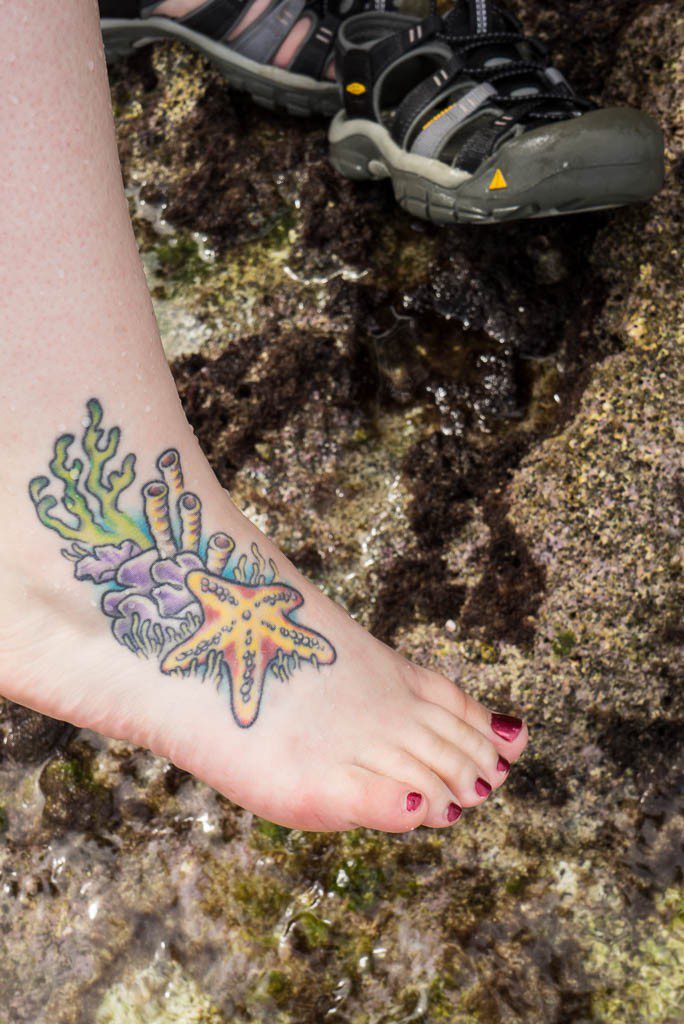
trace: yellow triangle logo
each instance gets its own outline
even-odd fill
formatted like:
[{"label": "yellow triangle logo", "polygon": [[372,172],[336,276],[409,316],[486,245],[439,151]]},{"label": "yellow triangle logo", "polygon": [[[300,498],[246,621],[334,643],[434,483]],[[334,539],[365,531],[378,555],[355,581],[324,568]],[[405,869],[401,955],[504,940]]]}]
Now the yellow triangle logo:
[{"label": "yellow triangle logo", "polygon": [[496,190],[505,189],[508,187],[507,182],[501,170],[497,168],[496,172],[489,187],[489,190]]}]

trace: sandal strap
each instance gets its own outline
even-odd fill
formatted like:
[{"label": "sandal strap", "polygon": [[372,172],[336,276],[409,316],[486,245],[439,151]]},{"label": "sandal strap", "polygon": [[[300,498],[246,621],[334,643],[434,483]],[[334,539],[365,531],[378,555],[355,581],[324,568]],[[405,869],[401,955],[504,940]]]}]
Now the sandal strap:
[{"label": "sandal strap", "polygon": [[208,2],[186,15],[181,21],[186,27],[217,40],[225,36],[237,22],[244,12],[245,8],[243,0],[208,0]]},{"label": "sandal strap", "polygon": [[[362,21],[365,27],[372,28],[372,15],[360,15],[343,23],[338,34],[336,50],[336,62],[342,82],[345,110],[350,117],[375,118],[373,95],[376,82],[390,66],[405,55],[423,45],[437,34],[442,21],[437,15],[431,15],[421,21],[409,19],[413,22],[402,29],[393,31],[386,30],[386,34],[377,40],[355,42],[352,34],[350,39],[344,29]],[[378,26],[382,29],[389,15],[378,15]],[[401,24],[406,24],[407,18],[398,15]]]},{"label": "sandal strap", "polygon": [[440,96],[462,72],[465,62],[460,56],[454,55],[442,68],[437,70],[423,81],[419,83],[407,94],[398,107],[392,124],[391,133],[394,140],[399,146],[403,146],[415,123],[421,113],[430,109]]},{"label": "sandal strap", "polygon": [[491,102],[492,97],[497,95],[496,89],[488,83],[480,83],[472,88],[463,96],[430,118],[417,135],[411,147],[411,153],[430,158],[438,158],[449,139],[475,112]]},{"label": "sandal strap", "polygon": [[232,50],[259,63],[266,64],[270,63],[302,14],[306,5],[306,0],[274,0],[267,9],[235,39],[230,44]]},{"label": "sandal strap", "polygon": [[181,20],[183,25],[188,29],[192,29],[196,32],[200,32],[212,39],[222,39],[238,21],[245,11],[245,4],[240,0],[211,0],[185,15]]},{"label": "sandal strap", "polygon": [[483,34],[490,31],[490,4],[485,0],[468,0],[469,5],[471,12],[471,19],[476,33]]},{"label": "sandal strap", "polygon": [[491,155],[500,138],[507,134],[518,118],[520,111],[501,113],[492,119],[487,120],[476,129],[465,141],[457,156],[454,166],[469,173],[473,173],[479,168],[483,161]]},{"label": "sandal strap", "polygon": [[333,52],[335,44],[335,39],[340,22],[340,18],[332,14],[328,13],[319,21],[317,12],[306,9],[304,15],[312,18],[312,29],[290,64],[288,69],[294,73],[305,75],[318,79],[322,77]]},{"label": "sandal strap", "polygon": [[99,12],[101,18],[118,18],[131,19],[140,17],[141,13],[141,0],[99,0]]},{"label": "sandal strap", "polygon": [[[177,19],[179,23],[190,29],[215,40],[222,39],[238,21],[245,11],[245,5],[244,0],[205,0],[207,1],[181,18]],[[155,0],[151,2],[144,0],[137,0],[137,4],[140,8],[139,16],[145,19],[156,16],[158,7],[163,0]]]}]

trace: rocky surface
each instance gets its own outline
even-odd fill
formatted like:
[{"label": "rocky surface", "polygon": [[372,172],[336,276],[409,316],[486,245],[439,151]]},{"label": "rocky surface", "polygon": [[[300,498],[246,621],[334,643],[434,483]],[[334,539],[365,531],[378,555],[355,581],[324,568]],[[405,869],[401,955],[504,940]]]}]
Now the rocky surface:
[{"label": "rocky surface", "polygon": [[438,667],[493,704],[517,706],[532,722],[531,749],[503,792],[449,833],[304,835],[257,820],[153,756],[5,705],[0,720],[1,1024],[236,1024],[246,1022],[373,1024],[676,1024],[682,1013],[681,696],[680,486],[677,461],[682,394],[681,203],[682,18],[677,3],[527,1],[516,6],[528,25],[544,35],[575,82],[604,102],[642,104],[667,130],[666,190],[649,207],[496,229],[432,229],[398,212],[385,185],[354,186],[337,178],[325,161],[324,127],[266,114],[229,90],[201,59],[176,46],[158,46],[113,71],[112,87],[126,186],[164,337],[186,410],[221,479],[238,501],[313,578],[381,636],[421,662]]}]

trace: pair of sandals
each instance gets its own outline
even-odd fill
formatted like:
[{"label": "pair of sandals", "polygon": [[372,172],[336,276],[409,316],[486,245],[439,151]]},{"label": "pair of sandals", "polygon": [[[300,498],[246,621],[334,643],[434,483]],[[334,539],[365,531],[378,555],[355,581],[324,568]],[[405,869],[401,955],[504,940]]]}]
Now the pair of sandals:
[{"label": "pair of sandals", "polygon": [[647,200],[662,187],[664,143],[659,127],[646,113],[626,108],[598,109],[576,95],[561,73],[548,63],[543,44],[524,35],[518,19],[488,0],[456,0],[449,13],[421,18],[398,11],[393,0],[281,0],[209,0],[183,14],[189,0],[99,0],[107,59],[123,55],[160,38],[180,38],[205,54],[235,87],[248,91],[259,104],[301,115],[321,114],[333,118],[329,132],[331,162],[338,171],[352,180],[390,178],[399,204],[410,213],[436,223],[490,223],[607,208]]}]

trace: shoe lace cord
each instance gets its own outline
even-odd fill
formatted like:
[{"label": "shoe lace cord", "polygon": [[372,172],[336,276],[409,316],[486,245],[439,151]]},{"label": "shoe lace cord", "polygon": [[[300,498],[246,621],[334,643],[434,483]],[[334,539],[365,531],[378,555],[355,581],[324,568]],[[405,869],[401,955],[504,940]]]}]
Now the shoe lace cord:
[{"label": "shoe lace cord", "polygon": [[[515,29],[474,34],[461,34],[450,31],[443,19],[444,30],[437,35],[467,58],[480,48],[502,45],[516,47],[522,44],[539,54],[540,60],[511,59],[497,67],[487,67],[480,63],[467,63],[462,72],[478,80],[485,80],[496,87],[510,79],[525,74],[538,77],[539,81],[535,93],[524,97],[507,95],[497,89],[497,102],[503,107],[520,107],[520,117],[545,118],[566,117],[570,111],[583,112],[594,105],[579,97],[564,83],[562,92],[558,86],[540,84],[548,81],[546,73],[550,66],[546,58],[548,48],[539,40],[525,34],[517,19],[493,4],[488,4],[490,12],[515,25]],[[565,111],[555,111],[547,109],[543,112],[535,108],[548,107],[550,102],[563,107]],[[430,0],[430,8],[434,14],[437,8],[436,0]]]}]

